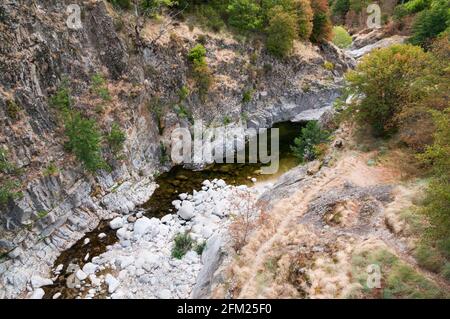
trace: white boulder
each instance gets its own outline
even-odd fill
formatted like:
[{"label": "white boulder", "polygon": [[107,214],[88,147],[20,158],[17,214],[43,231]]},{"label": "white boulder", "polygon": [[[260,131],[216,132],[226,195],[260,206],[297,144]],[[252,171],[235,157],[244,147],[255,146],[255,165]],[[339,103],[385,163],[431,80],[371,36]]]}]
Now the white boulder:
[{"label": "white boulder", "polygon": [[195,216],[194,211],[194,205],[189,201],[183,201],[181,207],[178,211],[178,216],[185,220],[189,220],[193,218]]},{"label": "white boulder", "polygon": [[108,286],[108,291],[110,294],[114,293],[117,289],[119,287],[120,283],[115,277],[110,274],[107,274],[105,277],[105,281]]}]

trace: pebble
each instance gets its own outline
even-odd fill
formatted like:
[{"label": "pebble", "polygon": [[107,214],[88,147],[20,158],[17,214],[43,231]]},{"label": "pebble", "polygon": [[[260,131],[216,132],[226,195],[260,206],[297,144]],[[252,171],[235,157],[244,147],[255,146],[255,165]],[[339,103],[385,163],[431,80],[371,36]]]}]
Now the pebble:
[{"label": "pebble", "polygon": [[107,235],[104,233],[100,233],[98,236],[99,239],[102,239],[106,237]]},{"label": "pebble", "polygon": [[89,238],[85,238],[83,244],[84,245],[86,245],[90,243],[90,239]]},{"label": "pebble", "polygon": [[87,277],[87,275],[83,270],[79,269],[75,274],[76,278],[81,281],[86,279]]},{"label": "pebble", "polygon": [[122,218],[121,217],[117,217],[112,220],[111,220],[109,224],[111,229],[115,230],[120,228],[123,227],[124,223]]},{"label": "pebble", "polygon": [[29,299],[42,299],[44,297],[45,293],[45,291],[41,288],[37,288],[39,289],[34,290],[32,294],[30,295]]},{"label": "pebble", "polygon": [[57,299],[62,295],[60,294],[62,293],[59,292],[55,293],[52,297],[52,299]]},{"label": "pebble", "polygon": [[87,263],[83,266],[82,271],[83,272],[84,272],[86,276],[84,279],[78,279],[82,280],[86,279],[87,276],[93,274],[97,271],[98,267],[98,265],[91,263]]}]

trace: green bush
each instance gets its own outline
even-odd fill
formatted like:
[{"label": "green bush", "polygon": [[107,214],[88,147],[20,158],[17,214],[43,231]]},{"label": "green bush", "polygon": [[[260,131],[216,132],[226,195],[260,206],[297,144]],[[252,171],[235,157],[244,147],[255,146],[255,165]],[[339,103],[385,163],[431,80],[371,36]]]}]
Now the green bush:
[{"label": "green bush", "polygon": [[431,165],[433,178],[429,185],[424,208],[424,212],[431,223],[432,227],[429,231],[432,237],[442,239],[450,238],[450,146],[450,107],[443,111],[433,111],[433,117],[436,130],[434,136],[434,143],[427,148],[424,154],[422,154],[418,157],[426,164]]},{"label": "green bush", "polygon": [[20,185],[18,181],[5,180],[1,180],[0,187],[0,207],[6,205],[10,199],[15,199],[20,198],[23,194],[17,189],[21,186]]},{"label": "green bush", "polygon": [[403,4],[403,5],[409,14],[417,13],[425,9],[429,8],[432,1],[433,0],[411,0]]},{"label": "green bush", "polygon": [[352,44],[352,38],[345,28],[341,26],[336,26],[334,27],[333,28],[333,37],[332,42],[337,46],[342,49],[347,48]]},{"label": "green bush", "polygon": [[445,261],[437,250],[428,245],[422,244],[415,249],[414,254],[417,261],[420,266],[433,272],[439,273]]},{"label": "green bush", "polygon": [[344,22],[345,17],[350,8],[350,1],[348,0],[335,0],[331,8],[332,13],[334,18],[338,21],[340,22]]},{"label": "green bush", "polygon": [[4,148],[0,146],[0,173],[8,174],[9,173],[13,170],[14,170],[14,165],[11,164],[8,160],[8,152]]},{"label": "green bush", "polygon": [[191,62],[199,64],[205,62],[206,52],[207,52],[205,47],[201,44],[198,44],[190,50],[188,54],[188,58]]},{"label": "green bush", "polygon": [[70,90],[69,89],[66,82],[63,82],[52,97],[50,99],[50,105],[60,110],[65,110],[70,108],[71,106]]},{"label": "green bush", "polygon": [[53,162],[51,162],[45,169],[43,173],[44,176],[53,176],[58,174],[59,170],[55,163]]},{"label": "green bush", "polygon": [[108,2],[109,2],[114,6],[121,9],[127,9],[127,10],[132,8],[132,5],[131,0],[108,0]]},{"label": "green bush", "polygon": [[293,42],[297,35],[297,21],[296,16],[283,10],[282,6],[277,6],[271,9],[270,14],[269,26],[267,29],[267,39],[266,46],[269,52],[274,55],[280,57],[284,57],[288,55],[292,50],[293,46]]},{"label": "green bush", "polygon": [[180,103],[184,101],[189,96],[190,92],[188,88],[189,87],[183,86],[182,86],[178,93],[179,99],[179,101]]},{"label": "green bush", "polygon": [[6,111],[8,116],[14,121],[19,119],[20,109],[20,108],[14,100],[8,100],[6,103]]},{"label": "green bush", "polygon": [[254,90],[252,89],[247,89],[249,90],[245,90],[243,94],[242,101],[242,102],[246,104],[247,103],[248,103],[252,100],[254,92]]},{"label": "green bush", "polygon": [[196,82],[200,97],[204,99],[209,89],[212,84],[212,75],[205,58],[206,56],[206,49],[202,44],[198,44],[193,48],[192,48],[188,54],[188,59],[191,61],[192,65],[193,76]]},{"label": "green bush", "polygon": [[65,133],[68,138],[67,142],[65,145],[68,150],[74,153],[78,160],[81,161],[86,169],[91,172],[95,172],[99,169],[106,169],[108,167],[101,155],[101,148],[102,136],[96,125],[96,121],[91,119],[86,119],[78,112],[72,112],[66,116],[65,123]]},{"label": "green bush", "polygon": [[320,155],[316,152],[320,149],[317,146],[329,140],[330,133],[326,131],[321,129],[317,121],[309,121],[306,126],[302,128],[300,137],[296,138],[294,141],[294,146],[291,146],[291,150],[296,157],[301,161],[299,162],[311,161],[317,158]]},{"label": "green bush", "polygon": [[206,241],[202,241],[204,242],[198,243],[194,246],[194,250],[197,254],[201,256],[206,248],[206,243],[207,245]]},{"label": "green bush", "polygon": [[106,137],[107,142],[111,149],[112,153],[116,155],[122,151],[124,143],[126,140],[126,136],[125,134],[117,123],[113,123],[111,127],[111,129],[109,133]]},{"label": "green bush", "polygon": [[419,13],[412,28],[412,35],[409,41],[411,44],[420,45],[424,47],[428,47],[433,39],[450,27],[450,9],[448,0],[433,0],[429,9],[427,9]]},{"label": "green bush", "polygon": [[333,71],[335,67],[333,63],[328,61],[325,61],[323,65],[325,69],[329,71]]},{"label": "green bush", "polygon": [[107,101],[111,100],[111,98],[107,85],[107,83],[105,79],[102,74],[96,73],[98,74],[93,75],[91,79],[92,84],[91,88],[93,92],[99,96],[102,100]]},{"label": "green bush", "polygon": [[186,233],[180,233],[174,237],[174,245],[172,249],[172,257],[178,259],[182,259],[185,254],[190,250],[192,249],[193,245],[193,241],[189,233],[185,232]]}]

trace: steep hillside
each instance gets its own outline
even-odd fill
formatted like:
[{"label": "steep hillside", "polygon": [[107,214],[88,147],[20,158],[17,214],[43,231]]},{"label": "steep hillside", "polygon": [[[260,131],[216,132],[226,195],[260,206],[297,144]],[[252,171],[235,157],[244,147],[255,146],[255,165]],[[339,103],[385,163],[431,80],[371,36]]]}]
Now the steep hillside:
[{"label": "steep hillside", "polygon": [[[328,107],[339,94],[343,74],[353,62],[330,44],[315,46],[308,43],[296,43],[293,55],[288,59],[280,60],[268,55],[256,38],[238,42],[229,33],[213,34],[169,18],[147,19],[138,38],[135,33],[136,20],[132,12],[118,12],[106,1],[77,1],[39,2],[18,1],[1,5],[2,18],[0,22],[0,67],[3,75],[0,81],[1,143],[7,160],[15,169],[1,174],[6,185],[13,181],[14,189],[4,188],[9,192],[14,191],[1,206],[1,292],[3,297],[15,297],[23,292],[31,275],[38,273],[45,275],[59,253],[70,246],[86,232],[94,228],[101,219],[107,219],[115,213],[128,213],[148,199],[154,190],[153,175],[171,164],[161,162],[168,137],[176,126],[189,127],[193,118],[210,123],[234,122],[244,118],[251,127],[269,127],[274,123],[291,119],[302,111]],[[95,121],[99,134],[107,135],[115,124],[127,135],[123,150],[116,154],[110,144],[102,142],[100,151],[110,169],[91,174],[64,146],[68,140],[64,105],[66,100],[71,110]],[[212,84],[206,95],[199,91],[188,57],[189,51],[201,41],[207,49],[206,59],[213,78]],[[66,8],[72,2],[81,6],[82,29],[68,29]],[[190,94],[181,101],[179,94],[184,86]],[[334,64],[333,71],[324,67],[326,61]],[[247,91],[252,93],[244,104],[243,97]]]}]

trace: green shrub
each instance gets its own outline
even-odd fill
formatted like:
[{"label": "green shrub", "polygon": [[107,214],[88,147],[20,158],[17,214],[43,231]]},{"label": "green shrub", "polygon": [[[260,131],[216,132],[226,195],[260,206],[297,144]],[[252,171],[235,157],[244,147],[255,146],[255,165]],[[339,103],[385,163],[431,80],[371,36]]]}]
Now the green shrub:
[{"label": "green shrub", "polygon": [[20,183],[17,181],[5,180],[1,180],[0,187],[0,207],[6,205],[10,199],[16,199],[20,198],[23,194],[17,189],[20,187]]},{"label": "green shrub", "polygon": [[51,162],[45,169],[43,173],[44,176],[54,176],[58,174],[59,170],[55,163],[53,162]]},{"label": "green shrub", "polygon": [[296,157],[301,161],[299,162],[310,161],[315,159],[321,154],[317,154],[317,146],[329,140],[330,133],[326,131],[321,129],[317,121],[311,121],[303,128],[302,128],[300,137],[296,138],[294,141],[294,146],[291,146],[291,150]]},{"label": "green shrub", "polygon": [[180,233],[174,237],[174,245],[172,249],[172,257],[178,259],[182,259],[185,254],[190,250],[191,250],[193,245],[193,241],[189,233],[185,232],[186,233]]},{"label": "green shrub", "polygon": [[296,16],[283,10],[282,6],[277,6],[272,8],[269,15],[270,15],[269,26],[267,29],[267,39],[266,46],[269,52],[276,56],[280,57],[284,57],[288,55],[292,50],[293,46],[293,42],[297,35],[297,21]]},{"label": "green shrub", "polygon": [[198,243],[194,246],[194,250],[197,254],[201,256],[203,253],[206,247],[206,241],[202,241],[204,242]]},{"label": "green shrub", "polygon": [[65,145],[68,150],[74,153],[78,160],[82,162],[87,171],[94,172],[99,169],[103,169],[108,168],[107,164],[104,161],[101,154],[101,146],[102,136],[96,125],[95,120],[83,118],[79,112],[72,112],[66,116],[65,123],[65,133],[68,138],[67,142]]},{"label": "green shrub", "polygon": [[126,134],[125,134],[117,123],[113,123],[111,127],[111,129],[109,133],[106,137],[107,142],[111,149],[112,153],[116,155],[122,151],[124,143],[126,140]]},{"label": "green shrub", "polygon": [[323,65],[325,69],[329,71],[333,71],[335,67],[333,63],[328,61],[325,61]]},{"label": "green shrub", "polygon": [[433,272],[439,273],[445,261],[440,254],[438,250],[423,243],[422,242],[415,250],[414,254],[417,261],[420,266]]},{"label": "green shrub", "polygon": [[252,100],[254,92],[254,90],[252,89],[247,89],[249,90],[245,90],[243,94],[242,101],[242,102],[246,104],[247,103],[248,103]]},{"label": "green shrub", "polygon": [[352,38],[345,28],[341,26],[336,26],[334,27],[333,28],[333,37],[332,42],[337,46],[342,49],[347,48],[352,44]]},{"label": "green shrub", "polygon": [[113,6],[122,9],[127,9],[127,10],[132,8],[132,5],[131,0],[108,0]]},{"label": "green shrub", "polygon": [[183,86],[182,86],[178,93],[179,99],[179,101],[180,103],[184,101],[189,96],[190,92],[188,88],[189,87]]},{"label": "green shrub", "polygon": [[20,109],[20,108],[14,100],[8,100],[6,103],[6,111],[8,116],[14,121],[19,119]]},{"label": "green shrub", "polygon": [[0,146],[0,173],[8,174],[9,173],[14,170],[14,165],[11,164],[8,159],[8,154],[7,150]]},{"label": "green shrub", "polygon": [[205,62],[206,52],[207,52],[205,47],[201,44],[198,44],[190,50],[188,54],[188,59],[192,62],[198,64],[204,63]]},{"label": "green shrub", "polygon": [[107,101],[111,100],[111,97],[108,89],[106,80],[105,79],[102,74],[96,73],[98,74],[93,75],[91,79],[92,85],[92,91],[99,96],[102,100]]},{"label": "green shrub", "polygon": [[192,65],[193,76],[196,82],[200,97],[204,99],[209,89],[212,84],[212,75],[205,58],[206,56],[206,50],[204,46],[198,43],[194,48],[192,48],[188,54],[188,59],[191,61]]},{"label": "green shrub", "polygon": [[450,10],[448,0],[433,0],[430,9],[425,10],[419,13],[412,28],[412,35],[409,41],[411,44],[420,45],[424,47],[428,47],[433,39],[450,27]]},{"label": "green shrub", "polygon": [[425,9],[429,8],[432,1],[433,0],[411,0],[403,4],[403,5],[409,14],[417,13]]},{"label": "green shrub", "polygon": [[227,115],[225,115],[223,119],[223,123],[225,126],[230,124],[232,121],[232,119]]},{"label": "green shrub", "polygon": [[55,93],[50,99],[50,105],[51,105],[59,110],[66,110],[70,108],[71,106],[70,90],[69,89],[66,82],[63,82],[56,92]]}]

